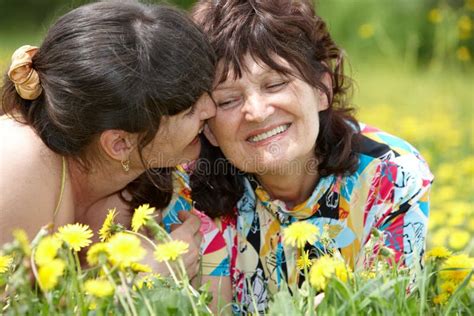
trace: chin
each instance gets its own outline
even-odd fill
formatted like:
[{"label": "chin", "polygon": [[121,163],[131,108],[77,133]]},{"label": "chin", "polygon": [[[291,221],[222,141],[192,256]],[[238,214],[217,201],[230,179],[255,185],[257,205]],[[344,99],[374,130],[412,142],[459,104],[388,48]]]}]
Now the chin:
[{"label": "chin", "polygon": [[288,160],[281,159],[264,160],[260,159],[257,163],[248,164],[242,163],[238,164],[234,164],[241,170],[248,173],[252,173],[260,175],[269,174],[279,174],[286,173],[289,171],[291,172],[292,168],[295,169],[293,164],[289,163]]}]

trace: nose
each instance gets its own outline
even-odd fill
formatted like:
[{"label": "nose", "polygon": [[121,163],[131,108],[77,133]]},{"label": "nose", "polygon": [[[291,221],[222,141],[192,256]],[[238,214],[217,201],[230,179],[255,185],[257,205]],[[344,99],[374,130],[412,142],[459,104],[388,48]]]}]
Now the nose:
[{"label": "nose", "polygon": [[206,94],[202,96],[200,100],[198,100],[199,116],[200,120],[204,121],[215,116],[216,112],[216,106],[212,100],[209,95]]},{"label": "nose", "polygon": [[274,113],[274,107],[270,103],[265,96],[263,96],[259,93],[255,93],[248,96],[243,107],[242,108],[242,112],[244,116],[247,121],[253,121],[258,123],[263,122],[270,116]]}]

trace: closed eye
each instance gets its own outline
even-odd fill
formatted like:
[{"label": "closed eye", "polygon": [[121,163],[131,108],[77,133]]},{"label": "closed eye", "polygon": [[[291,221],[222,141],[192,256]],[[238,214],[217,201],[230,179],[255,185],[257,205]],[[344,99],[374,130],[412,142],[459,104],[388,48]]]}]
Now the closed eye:
[{"label": "closed eye", "polygon": [[287,85],[289,83],[286,81],[279,81],[267,85],[265,88],[271,92],[275,92],[278,91]]},{"label": "closed eye", "polygon": [[240,98],[231,98],[233,99],[229,99],[219,102],[218,101],[218,106],[221,108],[225,109],[233,107],[239,104]]}]

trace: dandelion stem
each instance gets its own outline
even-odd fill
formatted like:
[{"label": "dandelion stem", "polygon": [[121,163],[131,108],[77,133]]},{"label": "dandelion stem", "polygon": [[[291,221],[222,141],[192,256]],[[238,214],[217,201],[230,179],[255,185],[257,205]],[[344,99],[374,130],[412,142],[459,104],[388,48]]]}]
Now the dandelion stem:
[{"label": "dandelion stem", "polygon": [[[115,291],[116,295],[117,293],[118,298],[125,310],[125,314],[129,315],[131,313],[126,302],[125,302],[121,292],[119,291]],[[112,284],[116,284],[112,276],[111,277],[111,272],[109,271],[105,265],[101,267],[102,268],[106,275],[108,279]]]},{"label": "dandelion stem", "polygon": [[[77,251],[74,251],[74,257],[75,263],[77,267],[77,277],[78,279],[82,279],[82,272],[81,265]],[[84,292],[81,280],[80,282],[77,283],[77,284],[79,291],[78,296],[79,294],[81,298],[80,301],[81,304],[78,306],[81,308],[81,312],[84,312],[84,310],[86,307],[84,304],[84,297],[83,299]]]},{"label": "dandelion stem", "polygon": [[82,311],[84,308],[84,304],[82,294],[83,296],[83,291],[81,291],[81,288],[79,280],[79,275],[77,274],[80,268],[73,267],[78,265],[78,263],[75,259],[70,249],[67,251],[68,255],[68,261],[75,264],[71,265],[71,264],[68,265],[69,269],[69,273],[71,273],[72,284],[76,294],[77,302],[77,307]]},{"label": "dandelion stem", "polygon": [[137,233],[133,231],[129,230],[125,230],[126,233],[129,233],[135,235],[140,238],[144,239],[146,241],[155,248],[156,246],[156,245],[151,239],[144,235],[140,233]]},{"label": "dandelion stem", "polygon": [[130,295],[129,289],[124,275],[122,272],[119,272],[120,280],[121,278],[122,287],[124,288],[125,296],[128,302],[131,309],[132,315],[136,316],[138,315],[136,310],[132,299]]}]

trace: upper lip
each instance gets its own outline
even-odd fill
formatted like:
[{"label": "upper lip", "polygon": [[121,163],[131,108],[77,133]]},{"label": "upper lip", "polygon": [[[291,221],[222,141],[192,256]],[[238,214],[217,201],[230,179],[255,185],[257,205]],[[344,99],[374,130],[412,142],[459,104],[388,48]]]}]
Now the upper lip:
[{"label": "upper lip", "polygon": [[258,135],[269,131],[275,129],[275,128],[283,125],[287,125],[291,123],[288,122],[286,123],[282,123],[274,124],[264,128],[254,130],[249,134],[247,135],[246,139],[248,139],[250,138]]}]

